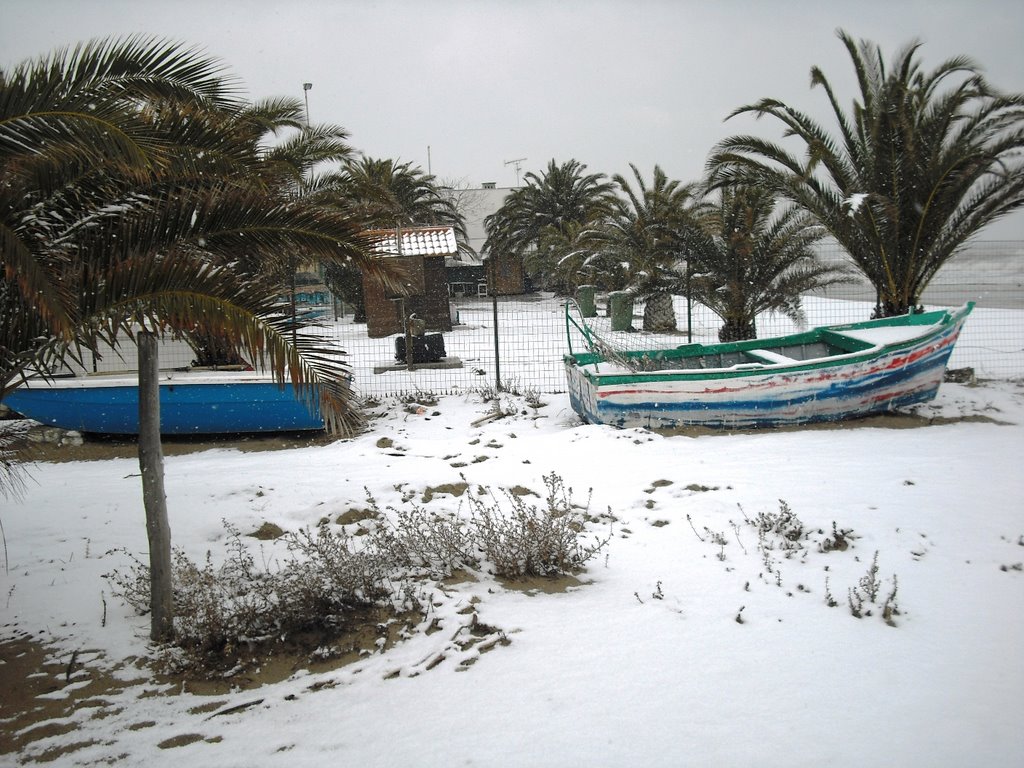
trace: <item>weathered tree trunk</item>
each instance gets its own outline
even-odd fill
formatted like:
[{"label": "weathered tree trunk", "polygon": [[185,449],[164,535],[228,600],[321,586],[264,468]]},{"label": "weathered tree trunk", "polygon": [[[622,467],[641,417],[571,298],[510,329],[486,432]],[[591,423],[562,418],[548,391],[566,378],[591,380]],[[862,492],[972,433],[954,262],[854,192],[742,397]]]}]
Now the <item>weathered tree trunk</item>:
[{"label": "weathered tree trunk", "polygon": [[733,342],[757,338],[756,329],[756,325],[753,320],[737,319],[728,319],[719,330],[718,337],[721,342]]},{"label": "weathered tree trunk", "polygon": [[151,639],[162,642],[170,640],[173,636],[173,600],[170,533],[164,484],[163,456],[160,435],[159,370],[157,338],[154,333],[144,331],[137,334],[139,358],[139,428],[138,447],[150,557],[151,596]]},{"label": "weathered tree trunk", "polygon": [[236,349],[225,337],[204,331],[188,334],[190,345],[196,353],[195,366],[234,366],[246,363]]},{"label": "weathered tree trunk", "polygon": [[665,292],[657,292],[646,297],[643,318],[643,330],[656,332],[675,331],[677,327],[672,294]]},{"label": "weathered tree trunk", "polygon": [[924,307],[917,303],[916,298],[909,301],[885,300],[878,298],[870,319],[875,319],[898,316],[902,316],[908,314],[919,314],[924,311]]}]

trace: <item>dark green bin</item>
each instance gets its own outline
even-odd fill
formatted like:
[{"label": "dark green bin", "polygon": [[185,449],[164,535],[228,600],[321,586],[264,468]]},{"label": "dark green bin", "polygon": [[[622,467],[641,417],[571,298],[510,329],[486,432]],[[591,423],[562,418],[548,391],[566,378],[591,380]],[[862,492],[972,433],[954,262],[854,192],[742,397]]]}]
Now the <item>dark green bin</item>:
[{"label": "dark green bin", "polygon": [[633,297],[628,291],[616,291],[609,294],[609,315],[611,319],[610,327],[612,331],[628,331],[633,330],[632,326],[633,312]]},{"label": "dark green bin", "polygon": [[596,285],[582,285],[577,288],[576,299],[583,317],[588,318],[597,316],[597,310],[595,302]]}]

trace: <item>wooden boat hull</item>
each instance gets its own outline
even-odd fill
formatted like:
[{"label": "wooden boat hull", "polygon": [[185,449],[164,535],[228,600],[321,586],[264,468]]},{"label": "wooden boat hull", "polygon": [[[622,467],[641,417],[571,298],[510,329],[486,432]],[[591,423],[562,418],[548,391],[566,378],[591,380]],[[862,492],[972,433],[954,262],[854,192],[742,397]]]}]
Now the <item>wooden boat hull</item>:
[{"label": "wooden boat hull", "polygon": [[[747,362],[710,370],[683,369],[640,372],[618,369],[599,355],[566,355],[564,361],[572,407],[586,422],[624,427],[665,428],[696,426],[723,428],[773,427],[857,418],[927,402],[936,395],[962,325],[974,305],[969,304],[955,312],[936,312],[912,317],[906,328],[895,318],[824,328],[795,336],[702,347],[702,353],[733,353],[762,362]],[[803,360],[789,359],[771,351],[823,338],[862,349]],[[684,346],[672,364],[687,365],[693,362]],[[898,340],[885,343],[887,335]]]},{"label": "wooden boat hull", "polygon": [[[186,374],[166,381],[160,385],[161,431],[163,435],[192,435],[321,430],[325,426],[316,403],[311,407],[295,394],[291,384],[281,386],[265,378],[241,378],[232,374],[191,377]],[[4,398],[4,404],[26,417],[47,425],[89,433],[120,435],[138,435],[138,388],[131,377],[100,377],[37,381],[20,387]]]}]

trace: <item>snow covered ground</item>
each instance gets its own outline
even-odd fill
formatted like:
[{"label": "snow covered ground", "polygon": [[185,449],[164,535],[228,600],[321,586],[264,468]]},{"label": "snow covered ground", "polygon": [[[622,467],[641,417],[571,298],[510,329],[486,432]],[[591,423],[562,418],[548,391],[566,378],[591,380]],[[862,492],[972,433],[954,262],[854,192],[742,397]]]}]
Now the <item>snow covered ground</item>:
[{"label": "snow covered ground", "polygon": [[[510,396],[502,403],[516,414],[473,425],[494,408],[475,394],[447,396],[418,408],[384,400],[365,435],[295,450],[244,452],[228,447],[167,458],[167,488],[174,543],[196,560],[223,553],[224,519],[248,533],[268,521],[292,531],[365,505],[368,490],[385,509],[415,502],[436,510],[457,510],[462,500],[446,492],[423,501],[423,491],[460,480],[494,489],[524,486],[544,496],[543,475],[556,471],[594,515],[609,511],[617,522],[591,525],[586,536],[613,536],[576,585],[554,593],[506,586],[484,572],[433,591],[439,632],[419,632],[394,647],[341,668],[308,670],[256,689],[204,697],[144,679],[74,708],[63,722],[76,728],[45,730],[18,754],[0,754],[0,766],[52,756],[51,765],[382,766],[1024,766],[1024,473],[1024,382],[1003,380],[972,387],[947,383],[917,419],[883,418],[817,429],[667,436],[579,424],[564,395],[542,395],[542,408]],[[50,700],[70,697],[98,669],[148,654],[148,621],[117,601],[103,575],[128,563],[121,548],[145,557],[146,539],[137,461],[112,460],[36,464],[23,502],[3,501],[6,568],[0,572],[0,638],[33,634],[61,666],[49,674]],[[783,501],[803,523],[802,547],[786,558],[782,538],[760,538],[751,522],[761,513],[778,513]],[[852,616],[848,596],[868,574],[877,552],[879,595],[860,619]],[[512,641],[488,650],[462,642],[474,617]],[[846,551],[823,551],[834,524],[853,531]],[[273,559],[281,544],[251,540],[258,557]],[[897,613],[884,622],[881,606],[896,586]],[[131,662],[113,674],[126,679],[143,675]],[[9,685],[12,659],[2,659],[0,686]],[[8,709],[0,717],[4,730],[16,722]]]}]

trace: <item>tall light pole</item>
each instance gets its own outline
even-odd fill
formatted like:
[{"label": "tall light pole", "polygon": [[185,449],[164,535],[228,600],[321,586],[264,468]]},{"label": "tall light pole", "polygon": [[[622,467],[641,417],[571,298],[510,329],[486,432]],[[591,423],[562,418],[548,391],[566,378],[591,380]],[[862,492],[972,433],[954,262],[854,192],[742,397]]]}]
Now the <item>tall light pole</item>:
[{"label": "tall light pole", "polygon": [[[293,255],[291,260],[290,279],[290,305],[292,324],[292,342],[293,346],[297,345],[297,330],[296,326],[297,318],[296,293],[297,292],[296,273],[298,266]],[[307,130],[310,124],[309,117],[309,109],[308,92],[312,87],[312,83],[306,81],[303,86],[305,105],[305,122]]]}]

